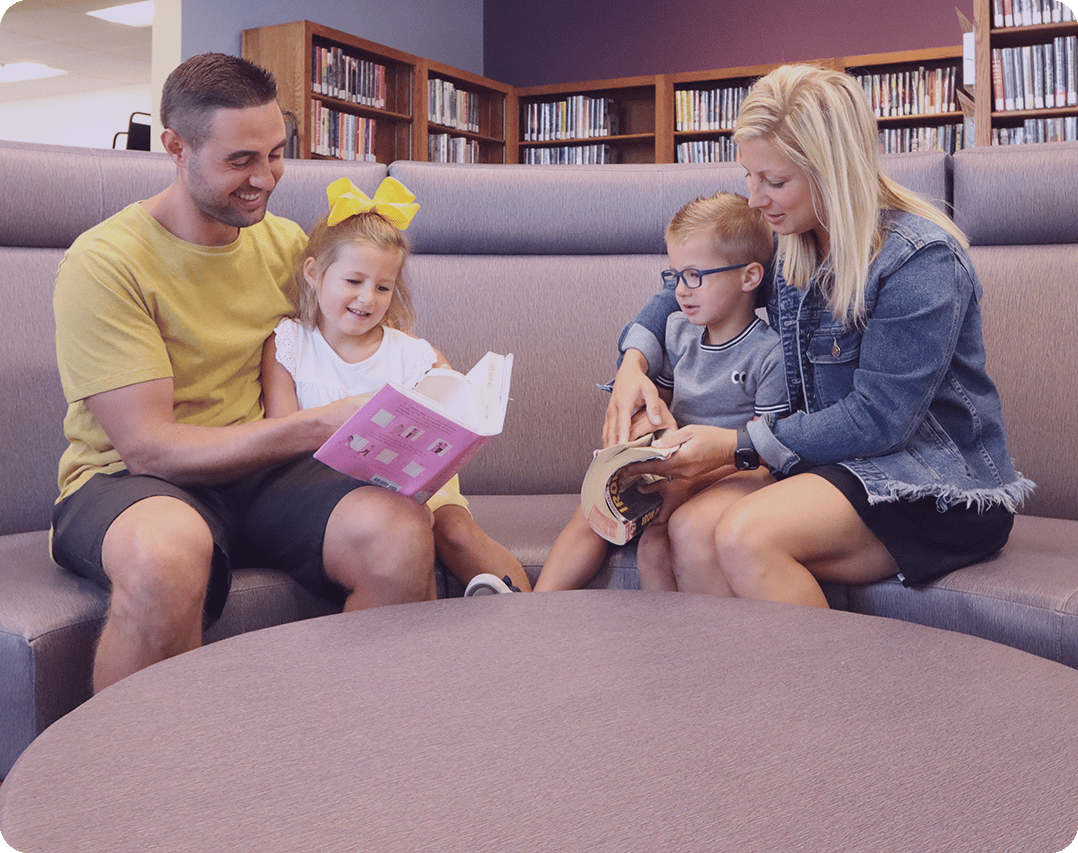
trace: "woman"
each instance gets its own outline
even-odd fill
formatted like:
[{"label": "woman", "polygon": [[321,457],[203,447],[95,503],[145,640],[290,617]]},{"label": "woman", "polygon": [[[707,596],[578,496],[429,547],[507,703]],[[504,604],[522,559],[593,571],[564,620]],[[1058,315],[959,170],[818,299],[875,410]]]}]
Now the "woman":
[{"label": "woman", "polygon": [[[749,199],[779,238],[768,308],[770,322],[781,336],[793,414],[780,420],[760,418],[739,431],[691,425],[667,434],[661,444],[680,446],[669,460],[639,464],[632,470],[682,478],[724,466],[753,467],[758,458],[773,470],[773,480],[732,476],[710,488],[707,500],[675,511],[670,520],[671,570],[678,589],[827,607],[820,582],[868,583],[898,573],[906,585],[922,583],[992,554],[1006,543],[1016,509],[1034,486],[1012,468],[997,390],[986,374],[979,304],[981,288],[966,252],[967,241],[955,225],[927,201],[897,185],[880,172],[876,124],[863,90],[846,74],[798,65],[780,67],[756,83],[742,106],[734,135],[747,176]],[[670,293],[655,295],[622,338],[626,352],[608,412],[604,438],[608,444],[628,437],[631,414],[658,425],[666,414],[644,372],[666,315],[677,307]]]}]

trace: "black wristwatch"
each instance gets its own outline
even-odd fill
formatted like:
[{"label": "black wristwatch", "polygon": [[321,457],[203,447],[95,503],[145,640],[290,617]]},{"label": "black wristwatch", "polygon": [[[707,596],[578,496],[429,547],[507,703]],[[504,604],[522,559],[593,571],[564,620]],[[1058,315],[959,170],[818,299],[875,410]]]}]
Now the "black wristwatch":
[{"label": "black wristwatch", "polygon": [[737,429],[737,446],[734,456],[735,467],[739,470],[753,470],[758,468],[760,463],[759,456],[752,443],[748,434],[746,426],[742,426]]}]

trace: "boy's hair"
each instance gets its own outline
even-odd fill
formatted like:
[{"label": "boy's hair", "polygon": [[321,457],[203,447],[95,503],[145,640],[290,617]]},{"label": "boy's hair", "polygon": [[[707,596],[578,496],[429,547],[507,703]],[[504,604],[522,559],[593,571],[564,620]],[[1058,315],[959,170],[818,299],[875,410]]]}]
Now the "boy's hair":
[{"label": "boy's hair", "polygon": [[[954,223],[927,200],[895,183],[880,171],[878,129],[866,93],[851,75],[810,65],[783,65],[756,81],[740,108],[733,137],[736,143],[762,138],[774,144],[786,158],[804,171],[810,181],[816,215],[829,234],[829,263],[834,272],[834,282],[826,296],[832,315],[848,324],[861,325],[866,320],[865,292],[868,268],[882,244],[879,216],[881,209],[894,209],[918,214],[940,225],[965,246],[968,241]],[[784,278],[792,285],[804,290],[823,259],[817,256],[816,243],[810,233],[779,236]]]},{"label": "boy's hair", "polygon": [[404,274],[404,263],[410,253],[410,246],[403,232],[378,213],[372,211],[352,216],[333,226],[327,224],[328,214],[314,226],[305,249],[294,272],[292,282],[295,317],[300,323],[310,328],[317,326],[319,314],[318,295],[314,287],[308,284],[302,271],[308,257],[316,260],[315,277],[320,284],[325,271],[337,258],[341,247],[346,244],[367,244],[382,250],[397,253],[402,265],[394,287],[391,302],[381,324],[410,333],[415,326],[416,318],[409,287]]},{"label": "boy's hair", "polygon": [[276,81],[270,72],[242,58],[218,53],[207,53],[192,57],[181,64],[170,73],[163,87],[160,108],[160,117],[162,126],[175,132],[197,151],[210,137],[212,120],[216,110],[222,108],[238,109],[261,106],[277,99]]},{"label": "boy's hair", "polygon": [[686,204],[672,218],[665,232],[665,240],[677,244],[700,235],[709,235],[716,250],[730,263],[743,263],[756,262],[767,268],[775,251],[773,233],[760,212],[750,207],[745,197],[734,193],[721,191],[712,196],[700,197]]}]

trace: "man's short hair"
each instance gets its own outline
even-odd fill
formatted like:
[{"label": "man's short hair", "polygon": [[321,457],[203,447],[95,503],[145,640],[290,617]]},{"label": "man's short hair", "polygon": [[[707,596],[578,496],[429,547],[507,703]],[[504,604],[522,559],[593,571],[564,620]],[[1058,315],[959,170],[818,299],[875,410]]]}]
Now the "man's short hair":
[{"label": "man's short hair", "polygon": [[277,89],[275,80],[270,72],[242,58],[220,53],[207,53],[192,57],[181,64],[170,73],[164,85],[160,107],[160,116],[163,127],[172,130],[197,150],[210,138],[213,115],[216,110],[222,108],[238,109],[261,106],[277,99]]}]

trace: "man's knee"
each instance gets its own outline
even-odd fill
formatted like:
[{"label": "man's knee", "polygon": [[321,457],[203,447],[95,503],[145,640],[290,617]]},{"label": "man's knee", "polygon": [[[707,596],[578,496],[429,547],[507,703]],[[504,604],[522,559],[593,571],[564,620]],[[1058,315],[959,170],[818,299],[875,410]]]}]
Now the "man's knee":
[{"label": "man's knee", "polygon": [[408,498],[374,487],[356,489],[344,497],[334,510],[327,525],[323,549],[325,570],[332,579],[350,589],[372,580],[403,580],[403,576],[412,576],[424,584],[433,571],[434,541],[429,510]]},{"label": "man's knee", "polygon": [[112,584],[112,610],[114,614],[121,612],[134,618],[164,624],[174,620],[186,620],[195,612],[200,614],[210,573],[214,544],[209,528],[198,512],[184,502],[168,497],[157,496],[138,501],[118,516],[106,532],[102,548],[102,565]]}]

